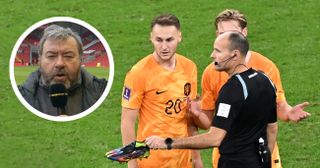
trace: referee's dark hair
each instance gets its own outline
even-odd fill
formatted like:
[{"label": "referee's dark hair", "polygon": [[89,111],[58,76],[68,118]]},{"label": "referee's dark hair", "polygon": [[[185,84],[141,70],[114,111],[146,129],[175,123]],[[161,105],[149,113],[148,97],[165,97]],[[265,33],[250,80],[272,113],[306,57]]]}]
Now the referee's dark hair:
[{"label": "referee's dark hair", "polygon": [[174,15],[172,14],[164,14],[160,15],[154,18],[152,22],[151,23],[151,31],[156,24],[157,24],[161,26],[175,26],[179,31],[180,29],[180,23],[179,19]]},{"label": "referee's dark hair", "polygon": [[232,51],[233,50],[239,50],[241,54],[241,55],[246,56],[247,53],[249,49],[249,43],[246,37],[242,34],[238,32],[231,32],[228,39],[230,43],[230,48],[228,48]]}]

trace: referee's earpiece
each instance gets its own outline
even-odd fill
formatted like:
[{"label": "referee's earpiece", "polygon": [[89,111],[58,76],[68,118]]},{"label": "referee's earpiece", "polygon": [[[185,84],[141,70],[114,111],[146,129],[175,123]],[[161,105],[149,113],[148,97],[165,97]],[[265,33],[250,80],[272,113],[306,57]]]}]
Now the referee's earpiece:
[{"label": "referee's earpiece", "polygon": [[237,56],[236,53],[231,57],[230,56],[231,59]]},{"label": "referee's earpiece", "polygon": [[239,50],[234,50],[234,53],[232,57],[233,58],[239,55],[241,55]]}]

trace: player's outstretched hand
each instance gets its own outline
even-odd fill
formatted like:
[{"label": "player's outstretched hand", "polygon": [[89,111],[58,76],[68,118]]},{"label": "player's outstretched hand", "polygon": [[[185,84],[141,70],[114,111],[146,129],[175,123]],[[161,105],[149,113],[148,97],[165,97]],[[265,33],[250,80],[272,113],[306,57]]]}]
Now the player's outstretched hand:
[{"label": "player's outstretched hand", "polygon": [[105,156],[106,157],[111,160],[114,161],[123,162],[127,162],[133,159],[140,158],[147,158],[149,155],[149,147],[143,142],[133,141],[135,142],[130,143],[130,144],[123,147],[112,150],[106,153]]},{"label": "player's outstretched hand", "polygon": [[165,143],[165,139],[163,138],[157,137],[159,136],[151,136],[147,138],[146,137],[145,143],[150,147],[148,148],[155,149],[166,149],[167,147],[167,145]]},{"label": "player's outstretched hand", "polygon": [[307,118],[307,117],[311,116],[311,114],[305,111],[304,112],[304,108],[308,106],[309,104],[308,102],[304,102],[300,104],[295,105],[297,106],[292,107],[292,109],[288,112],[288,116],[289,120],[294,122],[298,122],[302,120]]}]

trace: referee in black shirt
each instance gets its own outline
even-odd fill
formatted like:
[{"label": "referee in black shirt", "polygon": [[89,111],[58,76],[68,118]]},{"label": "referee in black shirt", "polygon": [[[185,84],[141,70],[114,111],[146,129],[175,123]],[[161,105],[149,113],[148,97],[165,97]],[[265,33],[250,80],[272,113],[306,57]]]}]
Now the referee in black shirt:
[{"label": "referee in black shirt", "polygon": [[214,50],[211,56],[214,60],[215,69],[219,71],[225,71],[230,77],[229,81],[221,88],[217,102],[215,115],[209,132],[207,133],[185,138],[176,138],[151,136],[145,140],[150,148],[157,149],[203,149],[213,147],[219,147],[221,156],[219,162],[218,168],[270,168],[271,164],[269,161],[271,156],[269,149],[273,149],[276,138],[277,132],[276,97],[275,87],[268,77],[261,72],[246,67],[245,63],[246,55],[249,49],[249,44],[246,38],[241,34],[237,32],[227,32],[218,36],[214,44]]}]

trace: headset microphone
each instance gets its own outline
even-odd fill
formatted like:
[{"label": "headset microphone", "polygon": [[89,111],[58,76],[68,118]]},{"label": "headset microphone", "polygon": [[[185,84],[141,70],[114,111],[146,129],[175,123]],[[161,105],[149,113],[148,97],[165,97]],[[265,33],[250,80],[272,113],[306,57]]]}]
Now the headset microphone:
[{"label": "headset microphone", "polygon": [[227,59],[220,62],[216,62],[215,60],[214,65],[218,65],[225,62],[229,61],[237,55],[235,53],[234,55],[228,58]]}]

